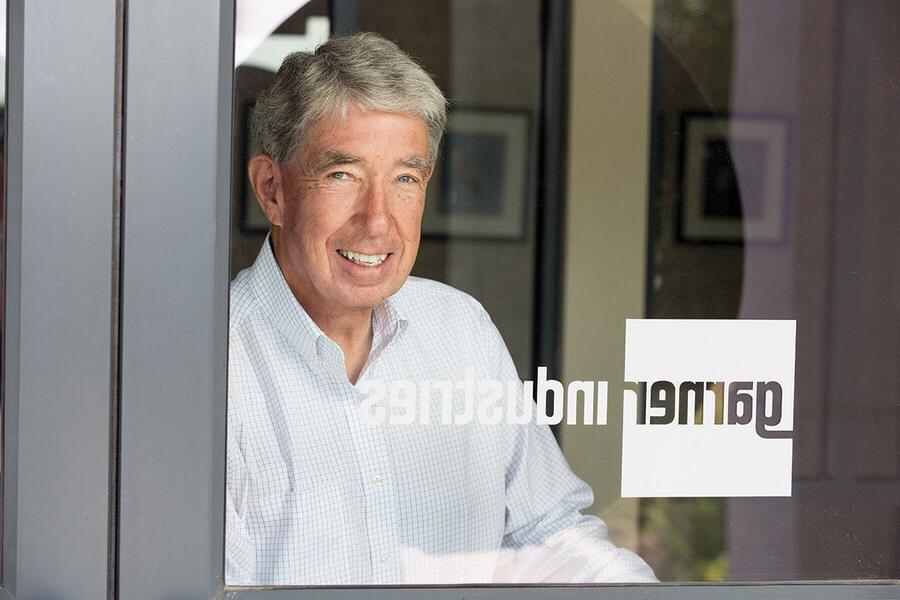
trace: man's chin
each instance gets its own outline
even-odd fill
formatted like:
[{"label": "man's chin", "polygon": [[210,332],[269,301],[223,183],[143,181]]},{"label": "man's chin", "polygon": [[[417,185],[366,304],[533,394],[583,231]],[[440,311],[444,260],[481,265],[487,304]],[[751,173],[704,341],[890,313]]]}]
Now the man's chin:
[{"label": "man's chin", "polygon": [[366,309],[373,309],[382,303],[399,289],[401,285],[381,285],[379,286],[354,286],[342,291],[339,301],[341,305],[351,310]]}]

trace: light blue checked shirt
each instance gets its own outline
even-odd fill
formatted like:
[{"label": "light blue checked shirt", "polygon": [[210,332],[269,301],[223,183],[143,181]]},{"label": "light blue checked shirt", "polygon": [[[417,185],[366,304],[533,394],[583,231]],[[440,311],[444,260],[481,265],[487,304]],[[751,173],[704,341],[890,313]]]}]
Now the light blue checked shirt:
[{"label": "light blue checked shirt", "polygon": [[476,379],[519,380],[501,335],[479,303],[466,294],[434,281],[410,277],[401,290],[373,310],[373,347],[356,385],[348,382],[341,349],[320,330],[293,297],[266,241],[254,265],[239,274],[231,287],[226,518],[226,582],[231,585],[308,585],[524,582],[656,582],[651,570],[639,557],[610,543],[602,520],[578,512],[592,503],[592,491],[570,471],[547,425],[442,424],[438,418],[427,424],[373,424],[365,422],[359,409],[361,383],[367,380],[459,380],[468,368],[474,368]]}]

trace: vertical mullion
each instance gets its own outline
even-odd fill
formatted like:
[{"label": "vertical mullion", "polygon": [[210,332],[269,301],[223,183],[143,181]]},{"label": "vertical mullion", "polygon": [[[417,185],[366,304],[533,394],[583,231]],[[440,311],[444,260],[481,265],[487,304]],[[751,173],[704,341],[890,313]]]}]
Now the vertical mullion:
[{"label": "vertical mullion", "polygon": [[111,600],[115,600],[117,592],[118,528],[118,485],[119,471],[118,454],[120,397],[119,393],[120,369],[120,319],[121,297],[121,259],[122,207],[125,133],[124,128],[124,93],[126,0],[116,0],[116,16],[115,139],[114,143],[115,165],[113,176],[114,195],[113,214],[112,297],[114,308],[112,319],[111,355],[112,359],[111,378],[109,489],[110,497],[110,507],[107,524],[108,532],[108,568],[107,597]]},{"label": "vertical mullion", "polygon": [[118,598],[210,598],[221,588],[223,577],[225,413],[232,82],[233,78],[233,0],[195,0],[191,2],[148,2],[141,0],[127,2],[124,127],[126,132],[124,153],[120,365]]},{"label": "vertical mullion", "polygon": [[42,2],[10,0],[9,15],[8,159],[6,319],[4,397],[4,586],[17,598],[104,598],[107,594],[109,484],[112,347],[112,258],[115,252],[113,235],[116,45],[116,0],[62,0]]},{"label": "vertical mullion", "polygon": [[16,548],[17,530],[18,430],[19,346],[20,296],[21,282],[20,269],[12,267],[21,263],[21,217],[23,141],[23,108],[22,96],[24,69],[24,2],[9,1],[7,16],[7,45],[5,126],[6,130],[5,169],[5,246],[3,250],[4,270],[4,292],[2,378],[2,466],[3,510],[2,541],[3,587],[15,590],[17,553]]},{"label": "vertical mullion", "polygon": [[[540,366],[546,366],[551,377],[562,378],[562,368],[560,354],[562,288],[565,194],[566,144],[569,11],[569,0],[542,0],[542,84],[538,195],[535,252],[535,299],[532,373]],[[552,427],[555,435],[559,437],[559,425]]]}]

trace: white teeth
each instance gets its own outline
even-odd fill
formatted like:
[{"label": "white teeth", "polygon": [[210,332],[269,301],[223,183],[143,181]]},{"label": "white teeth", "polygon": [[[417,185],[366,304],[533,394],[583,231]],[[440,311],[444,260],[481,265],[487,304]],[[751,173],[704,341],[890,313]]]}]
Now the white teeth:
[{"label": "white teeth", "polygon": [[370,255],[355,252],[343,249],[339,249],[338,251],[341,255],[358,264],[368,266],[376,266],[382,263],[387,258],[388,254]]}]

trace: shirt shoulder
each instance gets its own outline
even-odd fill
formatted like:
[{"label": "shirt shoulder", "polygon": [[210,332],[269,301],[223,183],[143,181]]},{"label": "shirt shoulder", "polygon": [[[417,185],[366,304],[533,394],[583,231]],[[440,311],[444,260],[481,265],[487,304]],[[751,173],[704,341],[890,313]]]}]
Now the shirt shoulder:
[{"label": "shirt shoulder", "polygon": [[247,268],[239,272],[231,284],[230,289],[229,324],[229,330],[231,334],[237,331],[260,306],[260,301],[253,287],[251,277],[251,269]]},{"label": "shirt shoulder", "polygon": [[467,322],[482,325],[491,320],[481,303],[469,294],[444,283],[420,277],[410,276],[398,292],[391,299],[400,314],[413,319],[433,319],[435,315],[441,315],[443,320],[452,323]]}]

